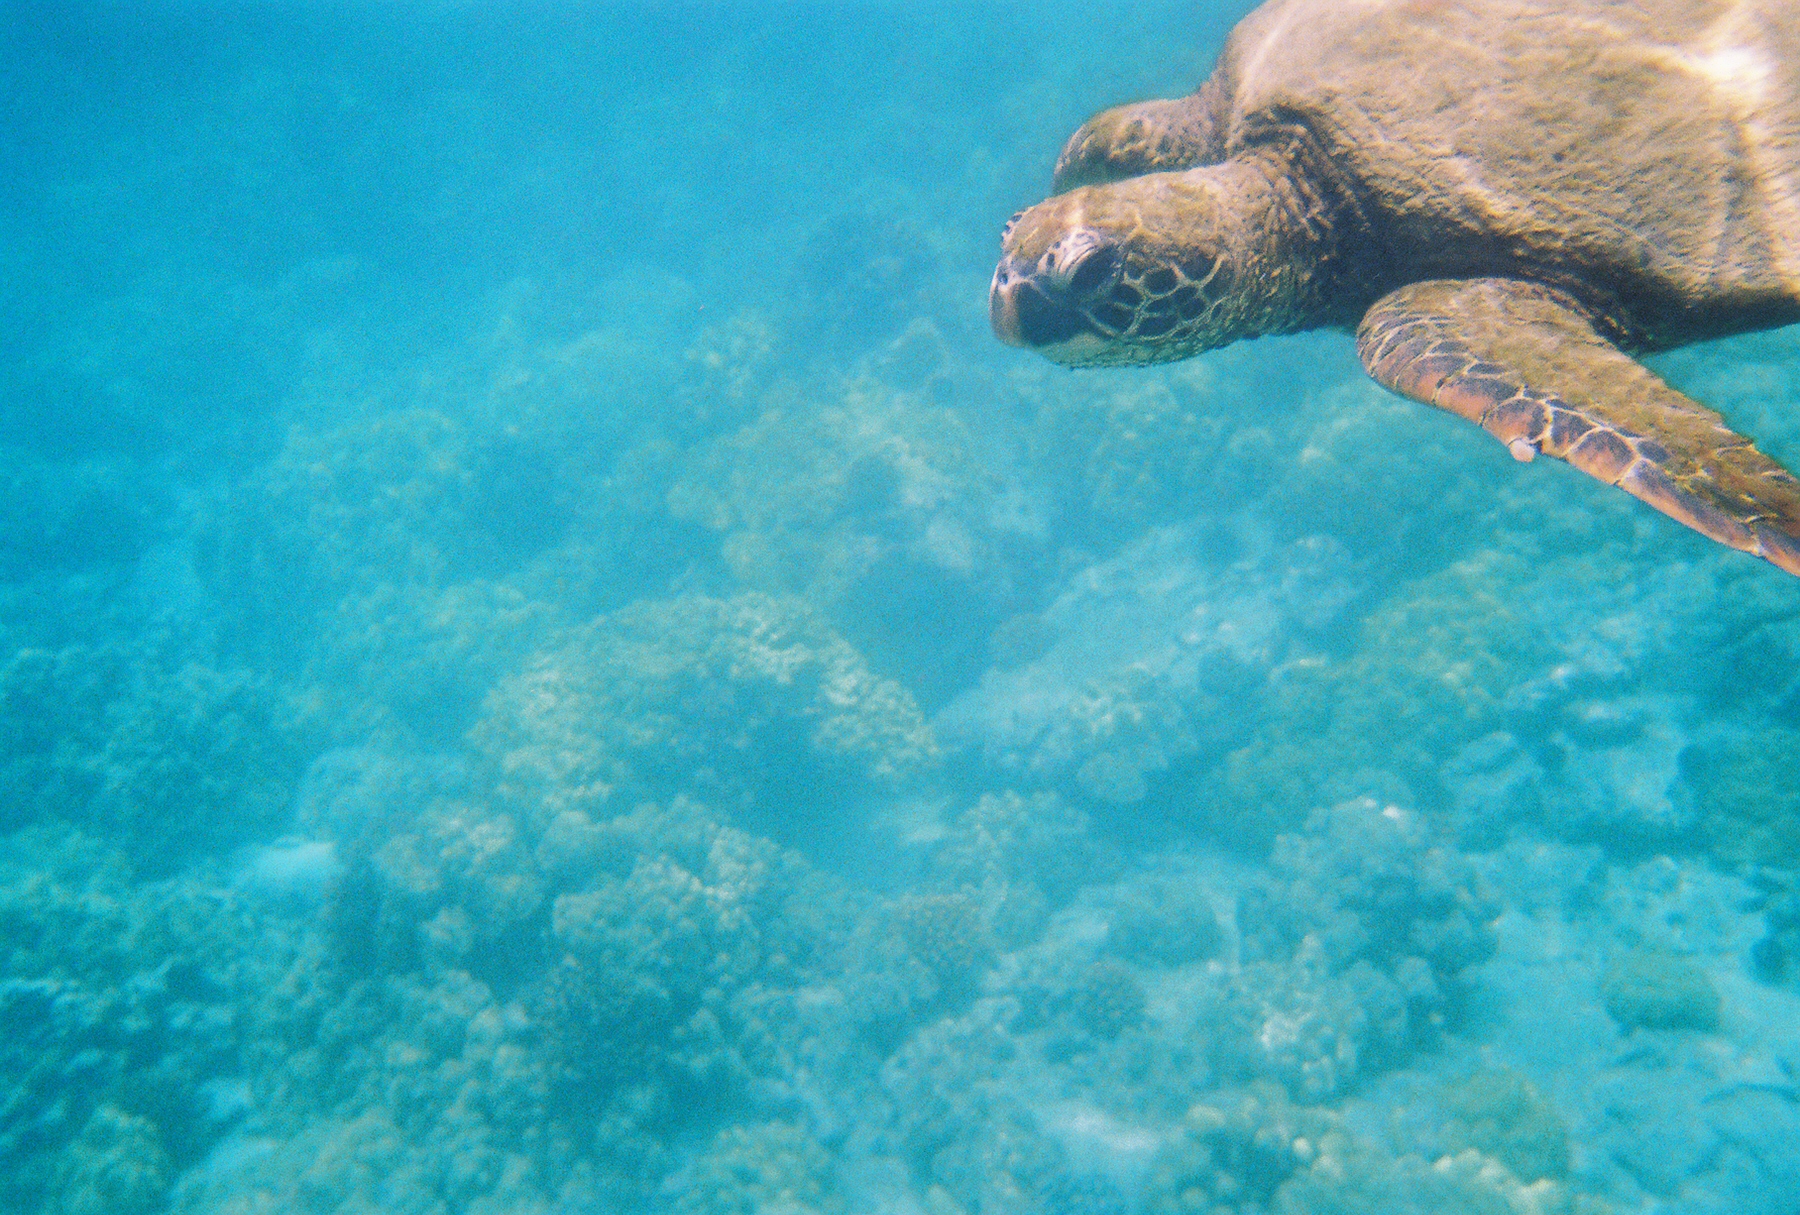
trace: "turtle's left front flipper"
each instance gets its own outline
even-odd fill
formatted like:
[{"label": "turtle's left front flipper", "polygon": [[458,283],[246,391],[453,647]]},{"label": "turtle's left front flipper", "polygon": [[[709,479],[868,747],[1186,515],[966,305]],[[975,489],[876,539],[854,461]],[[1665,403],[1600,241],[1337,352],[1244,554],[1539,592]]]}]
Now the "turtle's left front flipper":
[{"label": "turtle's left front flipper", "polygon": [[1791,574],[1800,575],[1800,481],[1725,424],[1722,417],[1675,390],[1600,334],[1572,297],[1542,284],[1500,279],[1426,281],[1408,285],[1379,300],[1365,315],[1358,330],[1358,349],[1368,373],[1388,388],[1474,421],[1508,446],[1514,457],[1527,461],[1540,452],[1561,458],[1597,479],[1618,486],[1684,524],[1728,546],[1762,557]]}]

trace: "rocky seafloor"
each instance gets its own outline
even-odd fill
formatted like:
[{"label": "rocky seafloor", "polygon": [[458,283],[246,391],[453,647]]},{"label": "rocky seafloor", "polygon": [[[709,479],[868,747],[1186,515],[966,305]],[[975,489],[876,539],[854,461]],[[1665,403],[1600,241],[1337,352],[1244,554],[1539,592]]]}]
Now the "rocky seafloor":
[{"label": "rocky seafloor", "polygon": [[[0,364],[0,1209],[38,1215],[612,1215],[1336,1215],[1792,1215],[1800,1187],[1800,580],[1722,549],[1550,460],[1519,468],[1485,435],[1368,384],[1341,334],[1257,342],[1156,371],[1070,374],[991,342],[982,294],[1000,220],[1041,190],[1061,135],[1095,106],[1191,85],[1234,13],[1153,4],[1098,36],[1069,13],[700,10],[698,32],[645,31],[642,9],[571,16],[285,12],[219,22],[43,8],[6,49],[21,82]],[[1665,355],[1657,369],[1800,463],[1800,333],[1780,331]]]}]

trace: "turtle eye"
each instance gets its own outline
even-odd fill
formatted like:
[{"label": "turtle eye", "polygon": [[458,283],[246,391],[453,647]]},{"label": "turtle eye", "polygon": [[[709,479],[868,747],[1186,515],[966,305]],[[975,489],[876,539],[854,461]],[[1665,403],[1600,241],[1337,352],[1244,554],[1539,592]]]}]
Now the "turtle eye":
[{"label": "turtle eye", "polygon": [[1122,259],[1118,249],[1103,244],[1085,257],[1070,276],[1069,285],[1070,292],[1081,297],[1092,294],[1108,284],[1120,267]]},{"label": "turtle eye", "polygon": [[1017,225],[1018,221],[1022,218],[1023,212],[1017,212],[1004,224],[1001,236],[1001,242],[1003,247],[1009,239]]}]

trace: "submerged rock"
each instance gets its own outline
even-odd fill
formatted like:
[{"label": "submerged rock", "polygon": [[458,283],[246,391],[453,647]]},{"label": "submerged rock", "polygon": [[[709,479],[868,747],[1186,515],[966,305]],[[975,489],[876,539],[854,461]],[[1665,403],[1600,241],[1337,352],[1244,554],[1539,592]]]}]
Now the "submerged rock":
[{"label": "submerged rock", "polygon": [[1720,997],[1709,976],[1690,959],[1670,952],[1655,950],[1635,950],[1612,960],[1600,982],[1606,1009],[1625,1029],[1691,1030],[1710,1031],[1718,1027],[1720,1016]]}]

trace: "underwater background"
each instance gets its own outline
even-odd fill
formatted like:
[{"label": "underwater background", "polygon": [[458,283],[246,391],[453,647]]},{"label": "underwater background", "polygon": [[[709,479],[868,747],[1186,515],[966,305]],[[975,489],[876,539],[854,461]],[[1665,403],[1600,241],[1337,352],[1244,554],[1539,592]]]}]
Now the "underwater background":
[{"label": "underwater background", "polygon": [[[700,1215],[1570,1215],[1800,1212],[1800,580],[1718,546],[1553,460],[1520,467],[1483,432],[1370,384],[1342,333],[1258,340],[1160,369],[1072,373],[992,340],[985,294],[1005,217],[1042,196],[1063,137],[1098,107],[1194,88],[1244,4],[739,4],[13,3],[0,32],[0,1210],[28,1215],[574,1215],[636,1211]],[[1661,355],[1655,368],[1800,467],[1800,333],[1788,329]]]}]

